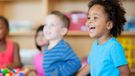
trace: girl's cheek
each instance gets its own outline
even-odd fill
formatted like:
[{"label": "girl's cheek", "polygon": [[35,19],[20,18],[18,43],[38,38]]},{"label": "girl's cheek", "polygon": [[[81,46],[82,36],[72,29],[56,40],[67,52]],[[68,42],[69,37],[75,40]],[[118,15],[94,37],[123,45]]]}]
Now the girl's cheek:
[{"label": "girl's cheek", "polygon": [[86,21],[85,25],[88,26],[89,22],[89,20],[86,20]]}]

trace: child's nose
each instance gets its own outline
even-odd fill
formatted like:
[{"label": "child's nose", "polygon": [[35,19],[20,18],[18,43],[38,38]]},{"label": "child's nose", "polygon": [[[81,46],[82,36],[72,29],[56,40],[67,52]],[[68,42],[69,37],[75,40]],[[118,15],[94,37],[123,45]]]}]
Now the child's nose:
[{"label": "child's nose", "polygon": [[45,26],[44,29],[45,30],[49,30],[51,28],[49,26]]}]

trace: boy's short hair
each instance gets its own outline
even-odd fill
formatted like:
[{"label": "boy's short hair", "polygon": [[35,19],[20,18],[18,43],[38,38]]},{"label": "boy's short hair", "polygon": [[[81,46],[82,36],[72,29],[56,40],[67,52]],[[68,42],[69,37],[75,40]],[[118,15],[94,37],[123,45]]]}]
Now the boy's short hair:
[{"label": "boy's short hair", "polygon": [[108,18],[111,22],[112,20],[113,25],[112,30],[111,28],[110,34],[115,37],[119,36],[123,30],[123,27],[126,21],[125,17],[125,13],[126,13],[124,9],[121,5],[119,1],[120,0],[94,0],[90,1],[88,5],[89,9],[94,5],[97,5],[95,4],[103,6],[104,9],[108,16]]},{"label": "boy's short hair", "polygon": [[4,21],[5,24],[8,30],[9,30],[9,23],[7,19],[8,18],[3,17],[5,16],[0,16],[0,20]]},{"label": "boy's short hair", "polygon": [[70,21],[68,17],[59,11],[53,11],[49,14],[57,15],[56,16],[60,17],[60,18],[64,24],[64,28],[65,26],[68,30],[69,29],[70,23]]}]

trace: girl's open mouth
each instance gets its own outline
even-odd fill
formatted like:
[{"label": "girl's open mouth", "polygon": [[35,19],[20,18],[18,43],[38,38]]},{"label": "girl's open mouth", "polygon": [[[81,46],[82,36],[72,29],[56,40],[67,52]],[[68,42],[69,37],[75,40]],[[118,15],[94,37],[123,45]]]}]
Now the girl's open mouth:
[{"label": "girl's open mouth", "polygon": [[92,26],[88,28],[90,29],[89,30],[90,32],[94,32],[95,28],[96,27]]}]

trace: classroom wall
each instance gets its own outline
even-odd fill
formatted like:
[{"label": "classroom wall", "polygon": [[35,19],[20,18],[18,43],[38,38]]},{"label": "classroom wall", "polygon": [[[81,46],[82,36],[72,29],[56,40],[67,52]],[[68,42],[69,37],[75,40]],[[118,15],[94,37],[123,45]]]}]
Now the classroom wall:
[{"label": "classroom wall", "polygon": [[0,3],[0,15],[4,14],[3,13],[3,5],[1,1]]},{"label": "classroom wall", "polygon": [[4,2],[4,11],[3,12],[6,17],[10,20],[29,20],[34,22],[35,23],[41,23],[44,17],[43,16],[43,12],[42,7],[41,0],[29,1],[30,0],[26,1],[14,1]]}]

